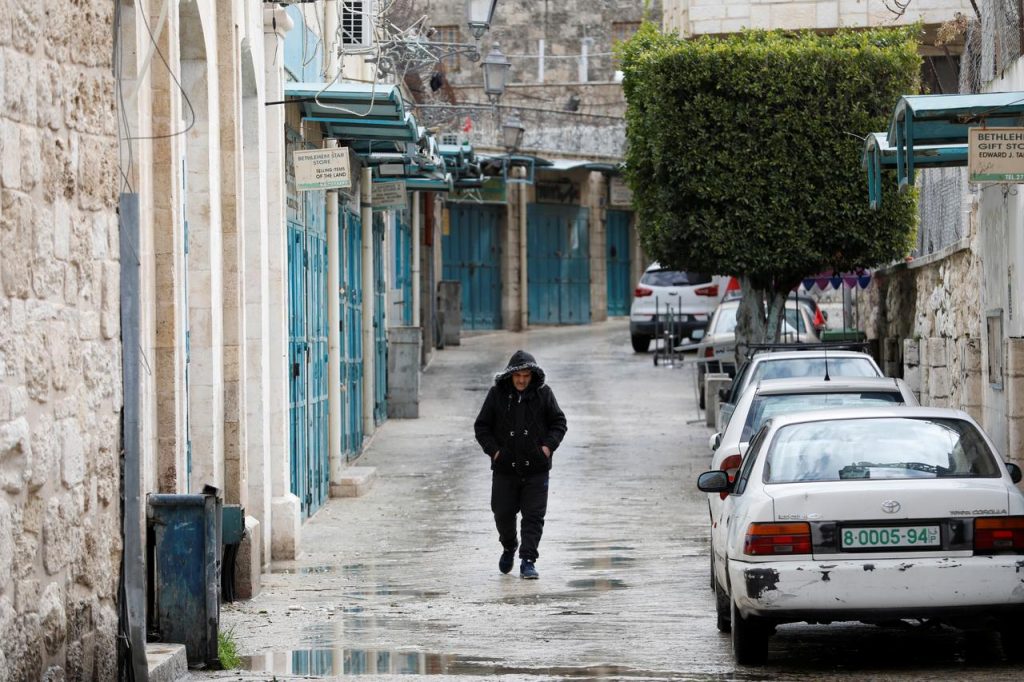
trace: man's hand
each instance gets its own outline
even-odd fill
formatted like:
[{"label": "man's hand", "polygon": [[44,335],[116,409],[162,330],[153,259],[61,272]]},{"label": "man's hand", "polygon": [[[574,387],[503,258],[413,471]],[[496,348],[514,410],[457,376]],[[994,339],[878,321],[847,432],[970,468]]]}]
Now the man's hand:
[{"label": "man's hand", "polygon": [[552,452],[550,448],[545,445],[541,448],[546,457],[550,459]]}]

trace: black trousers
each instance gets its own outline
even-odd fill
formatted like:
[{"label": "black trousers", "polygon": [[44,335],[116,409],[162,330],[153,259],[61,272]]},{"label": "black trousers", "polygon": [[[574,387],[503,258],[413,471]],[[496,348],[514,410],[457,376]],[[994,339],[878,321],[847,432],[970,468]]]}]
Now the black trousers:
[{"label": "black trousers", "polygon": [[515,549],[517,545],[517,514],[522,513],[521,529],[522,543],[519,547],[519,555],[521,559],[533,561],[539,557],[538,547],[543,531],[547,503],[549,475],[546,473],[523,477],[517,475],[494,472],[492,478],[491,507],[502,546],[507,550]]}]

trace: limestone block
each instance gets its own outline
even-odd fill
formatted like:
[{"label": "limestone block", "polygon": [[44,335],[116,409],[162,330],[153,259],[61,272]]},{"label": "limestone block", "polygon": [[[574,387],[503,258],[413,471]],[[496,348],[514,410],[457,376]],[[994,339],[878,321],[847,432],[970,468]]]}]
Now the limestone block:
[{"label": "limestone block", "polygon": [[85,448],[77,420],[68,419],[61,422],[60,426],[61,436],[61,450],[62,454],[61,465],[62,480],[66,488],[72,488],[83,481],[86,469],[85,456]]},{"label": "limestone block", "polygon": [[946,408],[950,407],[949,403],[949,399],[946,397],[935,397],[930,399],[927,405],[932,407],[941,408]]},{"label": "limestone block", "polygon": [[972,373],[980,373],[982,368],[982,363],[981,340],[976,338],[963,338],[958,341],[958,348],[964,361],[964,365],[963,370]]},{"label": "limestone block", "polygon": [[21,131],[20,126],[12,121],[2,121],[0,125],[4,141],[4,154],[0,164],[0,181],[5,189],[22,189],[21,168]]},{"label": "limestone block", "polygon": [[41,678],[42,682],[66,682],[66,674],[63,667],[56,665],[51,665],[45,672]]},{"label": "limestone block", "polygon": [[17,582],[15,597],[15,609],[19,614],[32,613],[37,613],[38,609],[40,594],[40,581],[35,578],[25,578]]},{"label": "limestone block", "polygon": [[46,586],[39,603],[40,622],[42,630],[43,641],[48,652],[52,657],[62,648],[66,638],[66,619],[60,585],[55,582]]},{"label": "limestone block", "polygon": [[933,401],[934,406],[934,399],[944,399],[949,397],[951,388],[950,373],[946,367],[933,367],[929,373],[929,379],[928,392]]},{"label": "limestone block", "polygon": [[150,682],[176,682],[188,678],[187,654],[184,644],[156,643],[146,643],[146,655],[148,666],[148,677]]},{"label": "limestone block", "polygon": [[299,499],[294,494],[288,493],[282,497],[273,497],[271,507],[272,521],[271,550],[272,558],[276,560],[294,559],[298,557],[301,537],[301,507]]},{"label": "limestone block", "polygon": [[1021,462],[1024,458],[1024,418],[1017,417],[1007,419],[1008,450],[1004,454],[1006,458],[1014,461]]},{"label": "limestone block", "polygon": [[[0,499],[0,595],[5,594],[5,587],[11,580],[13,573],[13,562],[15,546],[13,536],[12,512],[10,506],[4,499]],[[0,600],[0,640],[4,637],[4,615],[3,602]]]},{"label": "limestone block", "polygon": [[7,657],[8,672],[11,680],[35,680],[41,677],[43,671],[42,658],[43,647],[38,614],[24,614],[15,618],[13,624],[9,627],[3,648]]},{"label": "limestone block", "polygon": [[62,493],[48,499],[46,518],[44,522],[43,551],[44,567],[49,575],[53,575],[68,565],[73,557],[80,551],[83,543],[81,527],[76,524],[77,516],[74,511],[74,504],[68,493]]},{"label": "limestone block", "polygon": [[983,375],[979,372],[972,372],[967,375],[961,388],[960,401],[961,408],[965,410],[970,407],[978,407],[982,405],[983,397]]},{"label": "limestone block", "polygon": [[840,26],[839,19],[839,5],[837,0],[825,1],[819,1],[816,8],[817,17],[814,26],[816,28],[834,28]]},{"label": "limestone block", "polygon": [[1006,392],[1007,416],[1011,418],[1024,418],[1024,377],[1004,377],[1004,389]]},{"label": "limestone block", "polygon": [[1024,339],[1020,338],[1006,338],[1006,362],[1005,375],[1008,377],[1024,377]]},{"label": "limestone block", "polygon": [[[35,152],[40,146],[38,131],[35,127],[26,127],[21,130],[21,148],[29,153],[22,154],[19,160],[21,165],[20,173],[21,179],[21,189],[27,192],[31,192],[41,180],[42,174],[42,168],[39,154]],[[39,226],[49,230],[49,223],[41,223]]]},{"label": "limestone block", "polygon": [[240,599],[252,599],[261,591],[262,537],[262,530],[259,521],[250,515],[245,517],[245,534],[239,548],[236,559],[235,572],[235,587],[236,597]]},{"label": "limestone block", "polygon": [[0,281],[7,296],[24,299],[29,297],[31,281],[30,265],[34,257],[29,228],[35,221],[35,211],[31,200],[25,195],[19,192],[4,190],[0,199],[3,205],[3,221],[0,226]]},{"label": "limestone block", "polygon": [[927,354],[928,362],[930,367],[947,367],[947,358],[946,339],[941,337],[932,337],[927,340],[928,348]]},{"label": "limestone block", "polygon": [[0,424],[0,486],[9,493],[16,494],[22,490],[31,450],[29,425],[26,417],[20,417],[15,420]]},{"label": "limestone block", "polygon": [[354,466],[345,469],[338,484],[331,486],[331,495],[335,497],[358,497],[368,493],[376,477],[376,467],[368,467]]}]

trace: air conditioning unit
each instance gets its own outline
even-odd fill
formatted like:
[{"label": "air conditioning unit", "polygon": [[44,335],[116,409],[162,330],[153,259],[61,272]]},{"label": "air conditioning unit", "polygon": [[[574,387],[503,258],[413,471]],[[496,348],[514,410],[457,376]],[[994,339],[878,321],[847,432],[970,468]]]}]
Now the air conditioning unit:
[{"label": "air conditioning unit", "polygon": [[373,19],[374,5],[374,0],[341,0],[340,34],[342,45],[348,47],[369,47],[373,45],[374,25]]}]

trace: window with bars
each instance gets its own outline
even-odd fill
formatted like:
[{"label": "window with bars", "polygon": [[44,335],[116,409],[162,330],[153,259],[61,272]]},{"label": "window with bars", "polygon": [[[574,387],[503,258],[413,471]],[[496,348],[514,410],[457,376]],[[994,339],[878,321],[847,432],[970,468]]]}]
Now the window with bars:
[{"label": "window with bars", "polygon": [[[456,44],[461,42],[460,30],[457,25],[434,26],[434,33],[431,38],[432,42]],[[460,60],[458,54],[445,57],[441,60],[444,65],[447,72],[456,72],[460,70]]]}]

